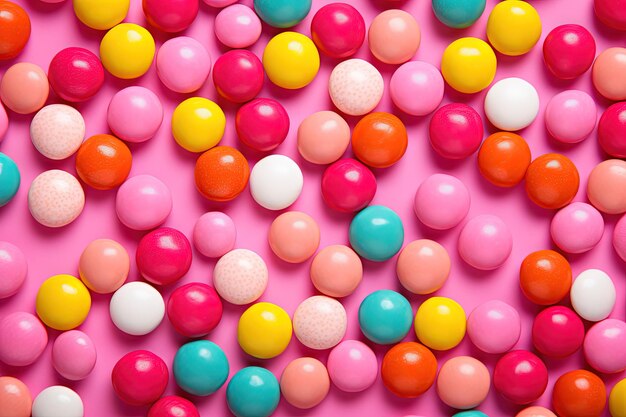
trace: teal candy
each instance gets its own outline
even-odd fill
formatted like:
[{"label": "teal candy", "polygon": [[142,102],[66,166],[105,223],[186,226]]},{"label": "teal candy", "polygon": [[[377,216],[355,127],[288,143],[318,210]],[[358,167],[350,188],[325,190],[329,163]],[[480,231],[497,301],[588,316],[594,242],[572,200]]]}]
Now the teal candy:
[{"label": "teal candy", "polygon": [[19,188],[21,179],[19,169],[13,160],[5,154],[0,152],[0,207],[1,207],[9,203],[16,194]]},{"label": "teal candy", "polygon": [[460,29],[469,27],[479,19],[485,8],[486,0],[432,0],[432,7],[435,15],[441,22],[447,26]]},{"label": "teal candy", "polygon": [[489,417],[488,415],[480,411],[476,410],[471,410],[467,411],[463,411],[453,415],[453,417]]},{"label": "teal candy", "polygon": [[353,249],[362,257],[369,260],[379,262],[387,260],[394,256],[401,249],[404,238],[404,231],[401,219],[394,211],[384,206],[374,205],[364,209],[355,216],[350,226],[349,235],[350,243]]},{"label": "teal candy", "polygon": [[184,345],[179,348],[174,358],[173,371],[176,382],[181,389],[191,394],[201,396],[206,396],[211,394],[218,390],[225,382],[229,373],[229,365],[226,356],[221,348],[215,343],[205,340],[198,340]]},{"label": "teal candy", "polygon": [[294,26],[303,20],[308,14],[311,8],[312,0],[254,0],[254,8],[259,17],[270,26],[281,28],[286,28]]},{"label": "teal candy", "polygon": [[398,342],[406,336],[411,328],[413,317],[413,313],[412,308],[408,300],[398,292],[390,290],[378,290],[368,295],[362,302],[359,308],[359,323],[362,333],[370,340],[379,344],[393,344]]},{"label": "teal candy", "polygon": [[280,399],[280,389],[279,384],[276,378],[271,372],[264,368],[251,366],[244,368],[237,372],[230,381],[227,388],[227,402],[230,410],[237,417],[266,417],[271,415],[277,407]]}]

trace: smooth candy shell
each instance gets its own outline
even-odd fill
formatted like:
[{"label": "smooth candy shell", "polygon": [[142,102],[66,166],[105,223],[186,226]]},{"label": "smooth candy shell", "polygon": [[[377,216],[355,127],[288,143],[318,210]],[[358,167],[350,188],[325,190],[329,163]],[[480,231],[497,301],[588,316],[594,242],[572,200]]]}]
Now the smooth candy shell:
[{"label": "smooth candy shell", "polygon": [[556,27],[546,36],[543,46],[543,55],[546,66],[551,73],[558,78],[563,79],[573,79],[585,73],[591,66],[595,58],[596,46],[593,36],[587,29],[582,26],[575,24],[567,24]]},{"label": "smooth candy shell", "polygon": [[237,233],[235,225],[233,221],[227,214],[220,212],[209,212],[204,214],[196,221],[193,232],[193,242],[194,246],[199,252],[205,256],[217,259],[233,249],[236,241]]},{"label": "smooth candy shell", "polygon": [[612,417],[622,417],[626,416],[626,377],[614,385],[611,391],[609,399],[609,407]]},{"label": "smooth candy shell", "polygon": [[[277,86],[286,89],[298,89],[303,88],[310,84],[315,78],[320,68],[320,60],[319,53],[312,40],[306,36],[296,32],[282,32],[272,38],[267,44],[263,53],[263,65],[269,80]],[[262,0],[267,1],[278,2],[283,0]],[[300,4],[310,0],[299,1]]]},{"label": "smooth candy shell", "polygon": [[580,273],[574,281],[571,288],[570,295],[573,308],[583,319],[595,322],[602,320],[609,316],[615,305],[616,297],[616,292],[615,287],[610,277],[603,271],[596,269],[589,269]]},{"label": "smooth candy shell", "polygon": [[[399,108],[406,113],[415,116],[424,116],[434,111],[442,101],[444,92],[444,80],[439,70],[431,64],[421,61],[412,61],[402,65],[393,73],[390,83],[390,92],[393,103]],[[421,97],[421,100],[415,100],[415,97]]]},{"label": "smooth candy shell", "polygon": [[93,369],[96,363],[97,357],[96,348],[90,337],[86,334],[77,330],[72,330],[58,335],[52,347],[52,362],[55,369],[61,376],[72,381],[81,380],[87,377]]},{"label": "smooth candy shell", "polygon": [[348,115],[357,116],[365,115],[373,110],[379,103],[382,97],[384,89],[384,84],[382,76],[378,70],[368,62],[360,59],[350,59],[340,63],[335,67],[331,73],[328,86],[330,98],[336,107],[342,112]]},{"label": "smooth candy shell", "polygon": [[613,246],[615,250],[621,259],[626,262],[626,216],[622,216],[615,226],[612,240]]},{"label": "smooth candy shell", "polygon": [[349,234],[350,245],[360,256],[371,261],[380,262],[388,260],[392,257],[401,249],[404,239],[404,228],[400,217],[392,210],[384,206],[375,205],[369,206],[358,213],[353,219],[350,225]]},{"label": "smooth candy shell", "polygon": [[[182,36],[167,40],[159,49],[157,54],[156,61],[157,74],[162,83],[169,89],[175,92],[182,93],[190,93],[199,89],[203,86],[209,75],[211,68],[211,57],[202,44],[193,38]],[[149,1],[162,3],[164,6],[170,1],[148,0]],[[185,0],[189,3],[197,2],[199,0]]]},{"label": "smooth candy shell", "polygon": [[377,186],[376,179],[373,173],[364,165],[358,161],[353,159],[342,159],[329,166],[323,173],[321,186],[322,196],[327,206],[337,211],[344,212],[356,212],[366,207],[372,200],[376,194]]},{"label": "smooth candy shell", "polygon": [[111,319],[117,328],[125,333],[136,336],[140,336],[148,334],[158,327],[164,317],[165,311],[165,304],[161,295],[155,288],[143,282],[132,282],[124,285],[117,290],[112,296],[109,307]]},{"label": "smooth candy shell", "polygon": [[281,103],[276,100],[267,98],[258,98],[240,107],[236,114],[235,125],[238,137],[243,143],[253,149],[263,152],[268,152],[278,147],[286,139],[290,126],[290,120],[287,112]]},{"label": "smooth candy shell", "polygon": [[567,90],[556,95],[551,99],[546,108],[544,116],[547,130],[553,138],[564,143],[577,143],[586,139],[591,133],[595,127],[597,116],[597,110],[593,98],[584,92],[576,90]]},{"label": "smooth candy shell", "polygon": [[607,373],[615,373],[622,372],[626,367],[626,351],[624,347],[626,344],[626,322],[616,319],[606,319],[596,324],[589,329],[585,337],[583,348],[586,360],[592,367],[600,372]]},{"label": "smooth candy shell", "polygon": [[2,142],[2,140],[8,129],[9,123],[8,117],[5,110],[4,106],[0,103],[0,142]]},{"label": "smooth candy shell", "polygon": [[337,113],[330,111],[320,111],[307,116],[301,123],[297,131],[298,150],[302,157],[309,162],[316,164],[329,164],[341,158],[350,143],[350,128],[347,122]]},{"label": "smooth candy shell", "polygon": [[552,411],[544,407],[538,406],[533,406],[526,408],[519,412],[515,417],[558,417]]},{"label": "smooth candy shell", "polygon": [[107,120],[110,128],[116,136],[128,142],[132,142],[137,143],[147,141],[155,135],[161,125],[163,118],[163,108],[157,95],[150,90],[140,86],[131,86],[117,92],[110,101],[107,113]]},{"label": "smooth candy shell", "polygon": [[378,362],[375,354],[368,346],[361,342],[356,340],[345,340],[333,348],[328,357],[327,366],[330,377],[334,385],[339,389],[345,392],[360,392],[365,390],[371,386],[375,381],[378,374]]},{"label": "smooth candy shell", "polygon": [[465,262],[477,269],[484,270],[491,270],[496,269],[506,262],[512,251],[512,235],[506,224],[499,217],[492,215],[480,215],[467,222],[461,231],[458,242],[458,247],[459,253]]},{"label": "smooth candy shell", "polygon": [[471,37],[466,37],[455,40],[446,47],[441,60],[441,69],[442,75],[447,83],[455,90],[467,94],[471,94],[479,92],[489,86],[495,77],[497,65],[496,55],[490,46],[484,41],[480,39]]},{"label": "smooth candy shell", "polygon": [[266,369],[252,366],[244,368],[237,372],[229,382],[226,392],[226,398],[229,409],[236,417],[268,417],[272,415],[278,406],[280,399],[280,386],[274,375]]},{"label": "smooth candy shell", "polygon": [[225,382],[229,373],[229,364],[226,356],[221,348],[215,343],[205,340],[200,340],[191,342],[185,344],[179,348],[174,358],[173,371],[177,385],[184,391],[197,396],[206,396],[211,394],[218,390]]},{"label": "smooth candy shell", "polygon": [[270,155],[257,162],[253,168],[250,175],[250,189],[253,199],[260,205],[269,210],[281,210],[287,208],[296,201],[301,194],[304,182],[304,177],[299,167],[293,160],[286,156],[282,155]]},{"label": "smooth candy shell", "polygon": [[461,103],[450,103],[439,108],[433,115],[429,124],[429,136],[430,142],[434,150],[442,157],[452,159],[462,159],[471,155],[479,148],[483,138],[483,126],[481,116],[471,107]]},{"label": "smooth candy shell", "polygon": [[81,398],[76,392],[69,388],[57,385],[48,387],[41,391],[35,398],[32,405],[32,417],[47,417],[52,415],[56,415],[66,417],[84,417],[84,406]]},{"label": "smooth candy shell", "polygon": [[148,411],[147,417],[201,417],[195,405],[191,401],[178,396],[172,395],[170,396],[163,397],[153,404]]},{"label": "smooth candy shell", "polygon": [[578,191],[580,182],[580,177],[576,165],[567,157],[561,154],[553,153],[549,153],[540,156],[534,159],[528,167],[525,178],[526,182],[525,186],[528,198],[540,207],[547,209],[558,209],[563,207],[570,203],[574,198]]},{"label": "smooth candy shell", "polygon": [[363,299],[359,307],[358,314],[359,325],[362,332],[366,338],[378,344],[395,344],[404,338],[410,330],[413,319],[413,314],[411,306],[407,299],[398,292],[390,290],[378,290],[371,293]]},{"label": "smooth candy shell", "polygon": [[586,370],[573,370],[562,375],[558,378],[554,386],[552,394],[552,407],[558,416],[572,417],[579,416],[599,416],[605,411],[607,393],[604,382],[596,375]]},{"label": "smooth candy shell", "polygon": [[411,242],[403,248],[398,257],[396,267],[397,276],[401,284],[409,291],[416,294],[430,294],[440,289],[446,281],[450,273],[451,263],[449,255],[445,248],[438,243],[434,241],[426,239],[422,239]]},{"label": "smooth candy shell", "polygon": [[332,348],[340,342],[345,334],[347,326],[347,319],[346,312],[342,304],[335,299],[324,296],[314,296],[308,298],[301,303],[294,312],[293,321],[293,327],[295,335],[302,344],[312,349],[321,350]]},{"label": "smooth candy shell", "polygon": [[612,105],[607,108],[602,115],[598,124],[598,140],[601,147],[608,155],[618,158],[626,158],[626,102],[620,102]]},{"label": "smooth candy shell", "polygon": [[44,324],[53,329],[58,330],[68,330],[73,329],[81,325],[86,319],[90,311],[91,305],[91,297],[89,292],[83,283],[77,278],[71,275],[63,274],[52,276],[44,281],[39,288],[36,297],[36,310],[37,314]]},{"label": "smooth candy shell", "polygon": [[375,17],[368,30],[368,41],[370,50],[375,57],[382,62],[388,64],[400,64],[410,60],[415,54],[419,47],[421,38],[419,26],[414,17],[406,11],[395,9],[384,11]]},{"label": "smooth candy shell", "polygon": [[311,34],[313,40],[320,51],[333,58],[346,58],[356,53],[363,43],[365,36],[366,29],[364,20],[359,11],[349,4],[345,3],[331,3],[320,8],[316,13],[311,22]]},{"label": "smooth candy shell", "polygon": [[586,203],[574,202],[562,209],[553,217],[550,230],[552,238],[556,245],[564,251],[570,253],[584,253],[594,248],[602,238],[604,231],[604,221],[602,215],[592,206]]},{"label": "smooth candy shell", "polygon": [[508,351],[516,345],[520,337],[521,331],[521,319],[516,309],[510,305],[500,300],[492,300],[481,304],[476,307],[469,316],[467,323],[467,332],[473,344],[484,352],[492,354],[500,354]]},{"label": "smooth candy shell", "polygon": [[302,263],[312,256],[318,248],[320,240],[320,231],[319,227],[313,218],[305,213],[295,211],[292,211],[281,214],[271,223],[268,239],[269,244],[273,252],[281,259],[290,263]]},{"label": "smooth candy shell", "polygon": [[49,92],[49,86],[48,79],[43,69],[34,64],[23,62],[19,62],[8,68],[0,81],[0,98],[6,107],[15,112],[21,114],[30,114],[42,108],[47,100]]},{"label": "smooth candy shell", "polygon": [[217,59],[213,68],[213,82],[218,93],[223,97],[230,101],[237,103],[243,103],[251,100],[259,94],[263,86],[264,80],[264,74],[263,65],[256,55],[247,50],[233,50],[225,53]]},{"label": "smooth candy shell", "polygon": [[13,159],[1,152],[0,153],[0,207],[2,207],[9,203],[15,196],[19,189],[21,181],[21,175],[18,167]]},{"label": "smooth candy shell", "polygon": [[31,417],[32,401],[31,394],[27,386],[21,381],[19,379],[8,376],[2,376],[0,379],[0,404],[2,405],[2,409],[0,409],[0,417]]},{"label": "smooth candy shell", "polygon": [[219,12],[215,19],[214,28],[215,34],[219,41],[228,47],[233,48],[246,48],[254,44],[260,37],[262,30],[261,21],[254,11],[247,6],[242,4],[234,4],[225,8]]},{"label": "smooth candy shell", "polygon": [[595,14],[600,21],[607,26],[615,30],[626,31],[626,11],[623,6],[623,2],[619,0],[594,0],[594,10]]},{"label": "smooth candy shell", "polygon": [[468,190],[462,181],[453,176],[445,174],[433,174],[421,183],[416,193],[414,201],[414,210],[419,220],[427,226],[437,230],[444,230],[452,228],[459,224],[466,216],[469,210],[470,204],[470,195]]},{"label": "smooth candy shell", "polygon": [[266,264],[260,256],[254,252],[246,249],[235,249],[222,256],[217,263],[213,271],[213,283],[216,290],[223,299],[233,304],[240,305],[248,304],[258,299],[266,289],[268,281],[268,272]]},{"label": "smooth candy shell", "polygon": [[304,19],[308,14],[311,8],[312,0],[254,0],[254,7],[255,11],[264,22],[273,27],[280,28],[286,28],[294,26]]},{"label": "smooth candy shell", "polygon": [[125,248],[115,241],[108,239],[98,239],[89,243],[81,255],[79,262],[79,270],[80,278],[91,291],[102,294],[112,293],[118,289],[126,280],[128,276],[130,268],[130,258]]},{"label": "smooth candy shell", "polygon": [[444,363],[439,372],[437,379],[437,392],[440,399],[446,404],[451,407],[459,409],[470,409],[475,407],[484,401],[487,396],[490,386],[490,375],[488,369],[481,362],[474,358],[466,356],[459,356],[448,360]]},{"label": "smooth candy shell", "polygon": [[305,357],[293,360],[285,367],[281,375],[280,381],[281,393],[287,402],[293,406],[300,409],[310,409],[322,402],[328,393],[330,386],[330,382],[328,373],[323,363],[316,359]]},{"label": "smooth candy shell", "polygon": [[168,300],[167,305],[167,315],[175,330],[184,336],[194,338],[205,336],[215,328],[221,320],[223,309],[221,300],[214,288],[204,283],[194,282],[182,286],[173,291]]},{"label": "smooth candy shell", "polygon": [[133,406],[143,406],[148,405],[156,401],[164,392],[168,382],[169,376],[169,372],[166,364],[160,357],[149,351],[143,350],[136,350],[125,355],[117,361],[111,373],[111,379],[114,391],[121,400],[126,403]]},{"label": "smooth candy shell", "polygon": [[460,2],[453,0],[433,0],[432,5],[433,11],[438,20],[445,25],[452,28],[461,29],[469,27],[477,21],[484,11],[486,4],[486,0],[472,0]]},{"label": "smooth candy shell", "polygon": [[14,58],[19,55],[26,45],[30,37],[31,31],[31,23],[28,13],[19,5],[15,3],[6,1],[1,5],[0,22],[0,39],[2,39],[0,46],[0,60],[9,60]]},{"label": "smooth candy shell", "polygon": [[291,340],[293,331],[292,322],[286,311],[277,305],[265,302],[261,302],[252,305],[240,317],[237,330],[237,336],[238,342],[243,351],[256,358],[263,359],[269,359],[277,356],[284,352]]},{"label": "smooth candy shell", "polygon": [[15,294],[19,291],[26,279],[28,270],[28,264],[25,256],[21,250],[16,246],[8,242],[0,241],[0,275],[2,278],[0,281],[0,300],[9,297]]},{"label": "smooth candy shell", "polygon": [[144,13],[149,24],[163,31],[172,33],[182,31],[188,28],[193,22],[198,14],[199,6],[199,0],[143,0],[142,3]]},{"label": "smooth candy shell", "polygon": [[544,392],[548,383],[548,370],[542,360],[531,352],[523,350],[516,350],[508,353],[501,357],[496,364],[493,377],[493,383],[497,392],[509,401],[515,404],[528,404],[538,399]]},{"label": "smooth candy shell", "polygon": [[599,210],[608,214],[620,214],[626,212],[626,162],[622,160],[610,159],[602,162],[593,168],[589,176],[587,186],[587,196],[590,202]]},{"label": "smooth candy shell", "polygon": [[313,259],[310,269],[310,276],[313,284],[317,290],[326,295],[333,297],[344,297],[349,295],[357,288],[361,281],[363,276],[363,268],[361,260],[355,252],[347,246],[341,245],[331,245],[321,250]]},{"label": "smooth candy shell", "polygon": [[594,63],[592,71],[592,79],[594,86],[598,92],[608,100],[617,101],[626,100],[626,48],[620,47],[615,47],[607,49],[599,54]]},{"label": "smooth candy shell", "polygon": [[148,175],[140,175],[130,178],[123,183],[118,190],[116,198],[116,211],[118,218],[125,226],[135,230],[149,230],[157,227],[164,222],[171,212],[172,206],[172,196],[170,190],[162,181],[155,177]]},{"label": "smooth candy shell", "polygon": [[496,127],[502,130],[509,131],[517,131],[523,129],[531,124],[535,119],[539,110],[539,96],[534,86],[528,82],[520,78],[513,77],[500,80],[490,88],[485,98],[484,107],[485,113],[489,121]]},{"label": "smooth candy shell", "polygon": [[167,285],[175,282],[182,278],[189,270],[192,262],[192,254],[190,242],[183,233],[175,229],[164,227],[155,230],[145,235],[140,241],[137,248],[136,257],[137,268],[142,276],[148,281],[157,285]]},{"label": "smooth candy shell", "polygon": [[0,320],[0,362],[10,366],[26,366],[34,363],[44,350],[48,341],[48,336],[45,328],[38,318],[29,313],[23,312],[16,312],[7,315]]},{"label": "smooth candy shell", "polygon": [[541,311],[534,319],[532,330],[532,337],[535,348],[544,355],[551,357],[562,358],[573,354],[582,346],[585,333],[585,329],[582,320],[572,310],[567,307],[561,306],[554,306]]}]

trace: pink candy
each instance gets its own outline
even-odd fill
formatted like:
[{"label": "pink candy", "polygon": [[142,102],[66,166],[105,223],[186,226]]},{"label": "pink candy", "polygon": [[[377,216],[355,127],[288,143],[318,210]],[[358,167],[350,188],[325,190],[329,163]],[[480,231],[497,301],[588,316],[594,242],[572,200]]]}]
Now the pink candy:
[{"label": "pink candy", "polygon": [[359,12],[349,4],[343,3],[332,3],[324,6],[317,11],[311,22],[311,36],[316,45],[320,50],[327,55],[334,58],[345,58],[355,54],[363,43],[365,36],[365,23],[363,18]]},{"label": "pink candy", "polygon": [[569,308],[562,306],[553,306],[542,311],[535,317],[532,329],[532,337],[534,345],[538,351],[547,356],[559,358],[565,357],[570,355],[577,351],[582,345],[585,331],[582,321],[577,314]]},{"label": "pink candy", "polygon": [[432,116],[429,127],[430,142],[434,150],[442,157],[452,159],[463,159],[474,153],[479,147],[483,138],[483,126],[481,117],[475,110],[466,104],[458,103],[452,103],[439,108]]},{"label": "pink candy", "polygon": [[131,86],[117,92],[112,98],[107,111],[107,121],[110,128],[117,137],[128,142],[143,142],[153,137],[156,133],[161,125],[163,118],[163,108],[158,96],[148,89],[140,86]]},{"label": "pink candy", "polygon": [[143,11],[149,24],[160,30],[167,32],[179,32],[188,28],[195,19],[198,13],[199,7],[199,0],[143,0]]},{"label": "pink candy", "polygon": [[607,373],[615,373],[622,372],[626,367],[626,322],[616,319],[607,319],[595,324],[590,328],[585,337],[583,348],[586,360],[593,368],[600,372]]},{"label": "pink candy", "polygon": [[242,106],[237,112],[235,123],[238,136],[243,143],[253,149],[263,152],[268,152],[278,147],[285,139],[289,131],[290,122],[289,117],[284,107],[276,100],[268,98],[258,98]]},{"label": "pink candy", "polygon": [[307,116],[300,125],[297,132],[298,150],[304,159],[315,164],[328,164],[336,161],[344,154],[350,142],[351,135],[348,123],[337,113],[330,111],[320,111]]},{"label": "pink candy", "polygon": [[594,38],[589,31],[580,25],[572,24],[567,24],[556,27],[548,34],[544,41],[543,49],[544,59],[547,67],[554,76],[561,79],[572,79],[581,75],[590,68],[595,58],[596,46]]},{"label": "pink candy", "polygon": [[184,336],[192,338],[203,337],[213,330],[219,323],[221,319],[223,309],[221,300],[215,290],[210,286],[204,283],[194,282],[182,286],[178,288],[171,294],[167,304],[167,315],[175,330]]},{"label": "pink candy", "polygon": [[266,265],[262,258],[254,252],[246,249],[235,249],[222,256],[215,266],[213,273],[213,284],[218,293],[224,300],[233,304],[240,305],[248,304],[258,299],[266,289],[268,281],[268,270]]},{"label": "pink candy", "polygon": [[48,79],[53,90],[64,100],[72,102],[80,102],[88,100],[98,92],[104,83],[104,70],[100,59],[93,53],[87,49],[76,47],[69,47],[58,52],[51,61],[48,71]]},{"label": "pink candy", "polygon": [[73,330],[62,333],[58,336],[53,345],[52,352],[52,360],[55,370],[62,376],[67,379],[75,381],[84,379],[91,373],[96,363],[97,355],[95,346],[89,335],[77,330]]},{"label": "pink candy", "polygon": [[341,390],[347,392],[359,392],[364,390],[371,386],[375,381],[378,375],[378,362],[375,354],[368,346],[361,342],[356,340],[346,340],[337,345],[330,353],[327,363],[328,371],[331,379],[334,385]]},{"label": "pink candy", "polygon": [[506,399],[515,404],[528,404],[538,399],[544,392],[548,383],[548,372],[546,367],[542,360],[531,352],[523,350],[517,350],[508,353],[499,359],[495,367],[493,378],[493,383],[496,390]]},{"label": "pink candy", "polygon": [[434,241],[426,239],[420,239],[410,243],[402,249],[398,258],[396,266],[396,270],[400,283],[409,291],[416,294],[430,294],[440,289],[446,281],[449,275],[451,267],[451,261],[448,253],[445,248],[438,243]]},{"label": "pink candy", "polygon": [[261,35],[262,27],[260,19],[252,9],[242,4],[235,4],[225,8],[216,16],[214,28],[216,36],[225,46],[232,48],[247,48],[256,42]]},{"label": "pink candy", "polygon": [[26,278],[28,269],[26,258],[21,250],[16,246],[8,242],[0,241],[0,278],[0,300],[9,297],[17,293],[22,286]]},{"label": "pink candy", "polygon": [[375,196],[377,185],[375,176],[365,165],[354,159],[343,159],[334,163],[327,168],[323,174],[321,187],[323,199],[328,206],[333,209],[342,212],[356,212],[366,207]]},{"label": "pink candy", "polygon": [[251,100],[259,94],[263,86],[264,80],[264,74],[263,65],[257,56],[248,50],[233,50],[227,52],[218,58],[213,69],[213,80],[216,89],[220,95],[230,101],[237,103],[243,103]]},{"label": "pink candy", "polygon": [[513,348],[518,341],[521,333],[521,319],[516,309],[510,305],[500,300],[491,300],[476,307],[469,316],[467,324],[467,332],[472,342],[481,350],[487,353],[498,354],[506,352]]},{"label": "pink candy", "polygon": [[604,233],[604,221],[602,215],[592,206],[586,203],[576,202],[570,204],[562,209],[553,217],[550,230],[553,240],[559,248],[568,253],[582,253],[590,250],[597,245]]},{"label": "pink candy", "polygon": [[600,145],[605,152],[611,156],[618,158],[626,158],[626,102],[620,102],[612,105],[605,110],[600,119],[598,126],[598,138]]},{"label": "pink candy", "polygon": [[180,93],[190,93],[199,89],[203,86],[209,75],[211,68],[211,58],[209,54],[201,43],[194,39],[189,37],[178,37],[167,40],[161,47],[158,52],[156,59],[157,74],[164,85],[171,90]]},{"label": "pink candy", "polygon": [[172,208],[172,197],[168,187],[161,181],[157,178],[149,175],[138,175],[127,180],[122,184],[118,190],[116,201],[116,210],[119,220],[126,226],[135,230],[150,230],[162,224],[169,215]]},{"label": "pink candy", "polygon": [[173,396],[167,396],[160,399],[151,406],[146,417],[201,417],[195,405],[190,401],[184,398],[172,395]]},{"label": "pink candy", "polygon": [[394,104],[404,112],[414,116],[424,116],[434,111],[442,101],[444,92],[444,80],[439,70],[431,64],[421,61],[412,61],[404,64],[395,71],[391,79],[390,86],[390,93]]},{"label": "pink candy", "polygon": [[468,190],[461,180],[453,176],[445,174],[434,174],[424,180],[417,190],[414,201],[414,210],[419,220],[427,226],[433,229],[444,230],[452,228],[459,224],[466,216],[469,210],[470,204],[470,195]]},{"label": "pink candy", "polygon": [[491,270],[500,267],[508,258],[512,249],[512,235],[505,223],[499,217],[492,215],[480,215],[471,219],[463,228],[459,236],[458,247],[459,253],[463,260],[475,268],[482,270]]},{"label": "pink candy", "polygon": [[615,226],[613,236],[612,242],[615,250],[622,260],[626,261],[626,214],[620,218],[620,219]]},{"label": "pink candy", "polygon": [[207,257],[216,258],[220,257],[232,250],[235,244],[237,234],[234,222],[229,216],[224,213],[218,212],[208,212],[201,216],[196,222],[193,233],[193,239],[194,247],[202,254]]},{"label": "pink candy", "polygon": [[555,95],[548,104],[545,111],[545,119],[546,127],[553,138],[564,143],[577,143],[586,139],[591,133],[595,127],[597,116],[596,106],[593,98],[584,92],[576,90],[568,90]]},{"label": "pink candy", "polygon": [[136,260],[139,271],[144,278],[150,282],[157,285],[167,285],[177,281],[187,273],[191,265],[192,259],[191,245],[185,235],[175,229],[164,227],[155,230],[144,236],[140,241],[137,248]]},{"label": "pink candy", "polygon": [[16,312],[3,317],[0,321],[0,362],[10,366],[26,366],[34,363],[44,350],[48,341],[48,336],[45,328],[38,318],[29,313],[23,312]]}]

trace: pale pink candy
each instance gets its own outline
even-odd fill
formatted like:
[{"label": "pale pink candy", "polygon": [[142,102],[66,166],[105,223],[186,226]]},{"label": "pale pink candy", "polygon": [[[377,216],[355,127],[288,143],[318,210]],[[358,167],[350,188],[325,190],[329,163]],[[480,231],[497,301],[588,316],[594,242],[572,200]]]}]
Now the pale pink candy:
[{"label": "pale pink candy", "polygon": [[331,348],[338,344],[345,336],[347,324],[347,319],[346,312],[342,304],[338,301],[329,297],[323,296],[315,296],[305,299],[297,308],[293,317],[293,325],[296,336],[301,343],[309,348],[321,350]]},{"label": "pale pink candy", "polygon": [[233,304],[242,305],[251,303],[259,298],[266,289],[268,281],[268,271],[265,263],[259,255],[252,251],[245,249],[235,249],[225,254],[216,264],[213,273],[213,284],[216,290],[223,299]]},{"label": "pale pink candy", "polygon": [[8,125],[9,123],[5,108],[1,103],[0,105],[0,142],[1,142],[8,129]]},{"label": "pale pink candy", "polygon": [[332,71],[329,82],[329,93],[332,100],[336,107],[341,111],[349,115],[357,116],[366,114],[373,110],[379,103],[382,97],[384,89],[384,82],[381,74],[375,67],[366,61],[359,59],[351,59],[339,63]]},{"label": "pale pink candy", "polygon": [[75,153],[79,148],[84,140],[85,132],[85,123],[81,114],[75,108],[62,104],[53,104],[44,107],[36,114],[31,123],[30,128],[30,134],[32,142],[36,149],[44,156],[50,159],[57,160],[61,160],[67,158]]},{"label": "pale pink candy", "polygon": [[180,93],[190,93],[195,91],[202,87],[209,75],[211,68],[211,58],[209,54],[202,44],[193,38],[183,36],[170,39],[161,46],[157,54],[156,61],[157,74],[159,78],[166,87],[171,90]]},{"label": "pale pink candy", "polygon": [[53,344],[52,353],[52,360],[55,370],[63,377],[70,380],[81,380],[87,377],[93,369],[96,363],[97,355],[95,346],[89,335],[77,330],[73,330],[62,333],[58,336]]},{"label": "pale pink candy", "polygon": [[235,4],[222,10],[215,18],[214,30],[217,37],[221,43],[231,48],[247,48],[256,42],[260,37],[262,30],[262,25],[260,19],[252,9],[242,4]]},{"label": "pale pink candy", "polygon": [[552,238],[556,245],[562,250],[566,252],[575,254],[587,252],[596,246],[602,238],[604,231],[604,221],[601,213],[589,204],[580,202],[574,202],[565,207],[555,214],[552,220],[550,230]]},{"label": "pale pink candy", "polygon": [[50,170],[42,173],[32,181],[28,194],[28,207],[33,217],[41,224],[48,227],[61,227],[71,223],[80,215],[84,207],[85,201],[85,197],[84,192],[79,182],[73,175],[61,170]]}]

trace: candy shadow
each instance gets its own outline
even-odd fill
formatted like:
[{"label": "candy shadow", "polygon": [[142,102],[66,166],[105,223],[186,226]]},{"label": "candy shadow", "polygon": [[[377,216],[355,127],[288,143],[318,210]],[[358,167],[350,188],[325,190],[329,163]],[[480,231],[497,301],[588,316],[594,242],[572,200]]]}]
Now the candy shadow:
[{"label": "candy shadow", "polygon": [[123,403],[115,393],[113,389],[106,389],[109,398],[108,402],[113,403],[116,411],[117,416],[135,417],[143,414],[147,411],[147,407],[141,406],[131,406]]}]

